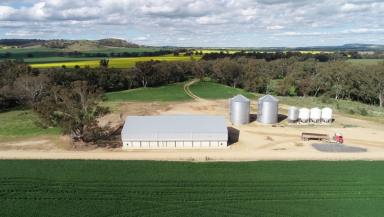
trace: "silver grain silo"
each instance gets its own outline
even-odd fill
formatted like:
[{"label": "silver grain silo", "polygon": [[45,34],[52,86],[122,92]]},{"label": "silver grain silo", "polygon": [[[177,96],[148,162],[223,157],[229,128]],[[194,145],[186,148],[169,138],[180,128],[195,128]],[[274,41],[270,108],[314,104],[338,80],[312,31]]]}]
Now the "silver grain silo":
[{"label": "silver grain silo", "polygon": [[294,123],[298,121],[299,117],[299,109],[297,107],[291,106],[290,108],[289,106],[288,112],[288,116],[287,118],[289,123]]},{"label": "silver grain silo", "polygon": [[230,119],[233,125],[242,125],[247,124],[249,123],[250,115],[250,100],[242,95],[238,95],[230,99]]},{"label": "silver grain silo", "polygon": [[266,124],[274,124],[278,122],[278,106],[279,102],[278,99],[270,95],[266,95],[266,96],[260,98],[258,102],[258,108],[257,121]]}]

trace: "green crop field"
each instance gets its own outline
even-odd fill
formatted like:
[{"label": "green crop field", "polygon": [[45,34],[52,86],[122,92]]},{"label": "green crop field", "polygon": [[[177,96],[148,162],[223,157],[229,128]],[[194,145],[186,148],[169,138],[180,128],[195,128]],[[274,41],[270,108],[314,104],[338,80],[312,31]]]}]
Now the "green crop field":
[{"label": "green crop field", "polygon": [[384,162],[314,162],[314,161],[223,163],[152,162],[136,161],[41,161],[0,161],[0,216],[9,217],[58,216],[73,217],[78,216],[109,217],[132,216],[181,216],[185,217],[208,216],[278,216],[327,217],[331,216],[348,217],[381,217],[384,212],[384,172]]},{"label": "green crop field", "polygon": [[252,98],[256,97],[254,95],[243,90],[230,87],[220,84],[208,81],[201,81],[191,85],[190,88],[191,92],[200,97],[206,99],[228,99],[238,94],[242,94],[246,96],[247,97]]},{"label": "green crop field", "polygon": [[[109,67],[118,68],[128,68],[134,66],[136,62],[143,61],[157,60],[162,61],[184,61],[197,60],[201,57],[197,56],[192,57],[186,56],[175,56],[167,55],[169,56],[148,57],[144,57],[124,58],[110,58],[109,65]],[[100,58],[95,60],[80,61],[58,62],[47,63],[39,64],[32,64],[30,65],[34,68],[44,68],[61,67],[64,65],[69,68],[74,68],[72,67],[78,66],[83,67],[88,66],[92,68],[96,68],[99,67],[99,62]]]},{"label": "green crop field", "polygon": [[105,94],[108,102],[132,101],[183,101],[192,99],[184,92],[183,87],[184,83],[176,83],[178,84],[173,84],[160,87],[150,88],[141,88],[124,91],[114,92],[110,92]]},{"label": "green crop field", "polygon": [[0,115],[0,140],[5,138],[22,137],[36,136],[45,135],[59,135],[60,131],[58,128],[51,128],[45,129],[37,125],[37,121],[38,119],[34,113],[30,110],[15,110],[17,111],[1,112]]}]

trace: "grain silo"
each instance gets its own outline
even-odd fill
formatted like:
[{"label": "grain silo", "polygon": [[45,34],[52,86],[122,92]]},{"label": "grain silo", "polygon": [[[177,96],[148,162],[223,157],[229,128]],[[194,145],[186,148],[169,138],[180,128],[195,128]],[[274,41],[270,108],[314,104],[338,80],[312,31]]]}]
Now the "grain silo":
[{"label": "grain silo", "polygon": [[241,125],[248,124],[250,119],[250,100],[242,95],[238,95],[230,99],[230,119],[233,125]]},{"label": "grain silo", "polygon": [[307,108],[302,108],[300,109],[299,110],[299,120],[304,123],[307,123],[309,121],[310,115],[310,110]]},{"label": "grain silo", "polygon": [[288,112],[288,116],[287,118],[289,123],[294,123],[298,121],[299,117],[299,109],[297,107],[291,106],[290,108],[289,106]]},{"label": "grain silo", "polygon": [[321,110],[319,108],[315,107],[316,108],[312,108],[310,111],[310,120],[315,123],[316,123],[320,122],[321,116]]},{"label": "grain silo", "polygon": [[332,122],[333,118],[333,110],[331,108],[327,107],[326,107],[322,109],[321,116],[321,120],[326,123],[328,123]]},{"label": "grain silo", "polygon": [[278,108],[279,100],[274,97],[270,95],[266,95],[266,96],[260,98],[258,102],[258,106],[257,121],[261,123],[268,124],[274,124],[278,122]]}]

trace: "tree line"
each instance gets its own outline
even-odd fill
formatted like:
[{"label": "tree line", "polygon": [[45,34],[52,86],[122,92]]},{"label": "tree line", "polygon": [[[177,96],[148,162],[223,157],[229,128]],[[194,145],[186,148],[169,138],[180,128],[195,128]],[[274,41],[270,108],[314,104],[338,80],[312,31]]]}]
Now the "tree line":
[{"label": "tree line", "polygon": [[242,51],[233,53],[225,52],[224,51],[204,54],[202,58],[204,60],[211,60],[227,58],[236,59],[244,57],[244,58],[263,59],[267,61],[271,61],[281,59],[287,59],[295,57],[298,61],[303,61],[311,59],[314,59],[321,62],[333,61],[338,60],[346,60],[351,54],[347,52],[322,53],[303,53],[298,51],[278,52],[269,52],[247,51]]},{"label": "tree line", "polygon": [[[334,61],[322,62],[312,59],[302,61],[294,57],[269,61],[242,57],[240,58],[224,58],[212,60],[206,60],[183,62],[152,61],[138,62],[133,68],[121,69],[108,68],[108,60],[103,58],[100,62],[101,68],[77,68],[73,69],[67,68],[33,69],[25,64],[13,61],[5,61],[0,64],[0,105],[4,108],[36,101],[39,95],[39,90],[44,88],[41,83],[48,85],[67,85],[75,81],[83,81],[104,91],[114,91],[130,89],[140,87],[151,87],[180,82],[193,78],[209,77],[220,83],[234,87],[243,88],[249,91],[259,93],[270,93],[283,96],[312,96],[316,97],[323,96],[338,99],[348,99],[365,103],[383,106],[384,102],[383,90],[384,76],[384,61],[378,64],[367,64],[359,65],[345,61]],[[31,89],[33,85],[37,90],[33,91],[27,90],[23,95],[19,92],[24,88],[14,88],[20,86]],[[32,96],[26,96],[28,92]]]},{"label": "tree line", "polygon": [[16,53],[8,52],[0,53],[0,59],[16,59],[20,60],[24,58],[45,57],[74,57],[78,58],[83,57],[152,57],[168,55],[175,52],[171,50],[161,49],[162,50],[151,51],[129,52],[91,52],[69,51],[65,52],[59,51],[36,51],[29,53]]}]

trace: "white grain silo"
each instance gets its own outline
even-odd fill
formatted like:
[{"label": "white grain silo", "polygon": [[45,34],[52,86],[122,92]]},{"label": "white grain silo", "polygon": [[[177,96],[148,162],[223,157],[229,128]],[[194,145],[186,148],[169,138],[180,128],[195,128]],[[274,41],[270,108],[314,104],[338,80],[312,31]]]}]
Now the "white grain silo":
[{"label": "white grain silo", "polygon": [[333,110],[331,108],[327,107],[326,107],[322,109],[321,116],[321,120],[326,123],[331,123],[333,119]]},{"label": "white grain silo", "polygon": [[310,110],[307,108],[302,108],[300,109],[299,110],[299,120],[304,123],[307,123],[309,121],[310,115]]},{"label": "white grain silo", "polygon": [[248,124],[250,120],[250,100],[242,95],[238,95],[230,99],[230,119],[233,125],[241,125]]},{"label": "white grain silo", "polygon": [[289,123],[294,123],[298,121],[299,117],[299,109],[297,107],[291,106],[293,107],[289,107],[288,112],[288,116],[287,118]]},{"label": "white grain silo", "polygon": [[315,107],[316,108],[312,108],[310,111],[310,120],[315,123],[316,123],[320,122],[321,118],[321,110],[319,108]]},{"label": "white grain silo", "polygon": [[268,124],[274,124],[278,122],[278,105],[279,103],[278,99],[270,95],[265,95],[267,96],[261,97],[258,101],[258,106],[257,121],[261,123]]}]

